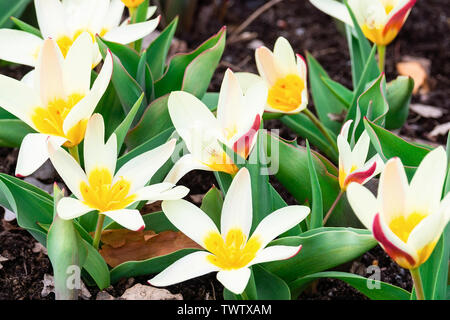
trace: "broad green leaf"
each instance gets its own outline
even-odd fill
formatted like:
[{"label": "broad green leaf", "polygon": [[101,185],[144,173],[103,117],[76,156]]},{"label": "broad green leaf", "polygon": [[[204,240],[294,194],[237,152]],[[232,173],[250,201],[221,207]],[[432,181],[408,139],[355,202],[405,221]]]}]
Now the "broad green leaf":
[{"label": "broad green leaf", "polygon": [[271,273],[259,265],[254,265],[252,269],[254,275],[257,293],[258,300],[290,300],[291,295],[290,290],[287,284],[282,279],[275,275]]},{"label": "broad green leaf", "polygon": [[178,21],[178,17],[176,17],[160,34],[149,46],[146,51],[147,62],[154,78],[154,80],[159,80],[163,74],[166,60],[169,49],[175,32],[177,27]]},{"label": "broad green leaf", "polygon": [[312,274],[298,279],[290,283],[289,285],[292,291],[293,298],[297,297],[309,282],[321,278],[331,278],[338,279],[347,283],[372,300],[409,300],[410,293],[402,288],[381,281],[369,279],[355,274],[335,271],[330,271],[326,272],[321,272]]},{"label": "broad green leaf", "polygon": [[[154,81],[153,76],[147,63],[146,52],[144,52],[141,57],[139,61],[137,72],[136,79],[140,86],[145,89],[145,96],[147,101],[151,101],[154,100],[154,90],[153,83]],[[141,113],[139,113],[137,118],[139,119],[143,116],[142,115],[143,110]]]},{"label": "broad green leaf", "polygon": [[[133,23],[138,23],[146,21],[147,14],[149,5],[149,0],[145,0],[137,7],[134,21],[131,22]],[[134,47],[137,52],[141,52],[142,43],[143,39],[142,38],[140,39],[135,41],[134,43]]]},{"label": "broad green leaf", "polygon": [[27,6],[30,2],[32,0],[22,0],[8,1],[2,0],[4,1],[0,1],[0,28],[8,28],[12,27],[12,22],[9,18],[13,16],[17,17],[20,17]]},{"label": "broad green leaf", "polygon": [[42,38],[42,35],[40,30],[29,24],[19,19],[12,16],[11,19],[21,30],[35,35],[41,38]]},{"label": "broad green leaf", "polygon": [[401,128],[407,119],[408,116],[410,103],[414,86],[414,81],[411,77],[399,76],[394,80],[387,84],[387,100],[389,104],[389,110],[386,116],[386,120],[385,127],[388,129],[396,129]]},{"label": "broad green leaf", "polygon": [[275,261],[262,264],[265,269],[281,278],[288,283],[305,276],[333,268],[347,262],[351,261],[360,256],[375,246],[377,243],[369,230],[337,227],[339,228],[319,228],[308,231],[299,236],[282,238],[273,241],[268,245],[278,245],[297,246],[302,245],[302,248],[298,254],[290,259],[279,261]]},{"label": "broad green leaf", "polygon": [[100,290],[102,290],[110,286],[110,276],[109,269],[106,263],[103,258],[97,250],[90,244],[84,240],[83,241],[88,250],[87,256],[83,267],[96,283]]},{"label": "broad green leaf", "polygon": [[103,39],[101,39],[99,43],[100,48],[103,56],[103,49],[108,48],[120,61],[120,62],[129,74],[135,79],[137,72],[140,58],[139,54],[133,49],[130,46],[108,41]]},{"label": "broad green leaf", "polygon": [[385,162],[391,158],[398,157],[401,159],[407,174],[411,178],[422,160],[431,149],[423,146],[419,146],[408,142],[385,129],[365,119],[364,120],[364,125],[373,145],[377,152]]},{"label": "broad green leaf", "polygon": [[340,123],[332,120],[328,114],[340,114],[348,108],[340,99],[339,100],[325,83],[323,79],[329,79],[329,76],[316,59],[309,53],[307,53],[307,58],[309,78],[311,93],[317,114],[321,122],[334,133],[338,133],[341,127]]},{"label": "broad green leaf", "polygon": [[344,86],[337,82],[327,77],[322,77],[321,79],[330,90],[335,96],[337,98],[348,108],[350,105],[351,101],[353,97],[353,92]]},{"label": "broad green leaf", "polygon": [[27,134],[35,132],[34,130],[21,120],[17,119],[0,119],[0,146],[7,147],[15,148],[20,147],[23,139]]},{"label": "broad green leaf", "polygon": [[144,93],[142,93],[133,106],[130,111],[120,125],[115,129],[114,133],[116,134],[117,140],[117,150],[120,150],[127,134],[130,127],[136,115],[141,107],[144,96]]},{"label": "broad green leaf", "polygon": [[312,156],[309,144],[307,140],[308,165],[308,169],[310,173],[310,181],[312,192],[312,194],[311,203],[312,201],[311,212],[309,216],[310,220],[309,228],[312,229],[323,227],[323,202],[322,193],[314,163],[313,164]]},{"label": "broad green leaf", "polygon": [[220,231],[220,222],[223,203],[223,198],[221,192],[214,185],[205,195],[203,198],[202,203],[200,208],[212,219]]},{"label": "broad green leaf", "polygon": [[180,90],[186,91],[193,94],[197,97],[201,99],[208,87],[214,71],[219,62],[223,52],[225,44],[225,36],[226,32],[223,27],[217,34],[205,42],[194,51],[187,54],[178,54],[173,57],[167,70],[161,78],[155,82],[155,97],[161,97],[173,91]]},{"label": "broad green leaf", "polygon": [[24,228],[32,234],[34,238],[44,245],[46,244],[46,231],[38,224],[51,224],[53,220],[53,204],[52,197],[38,188],[19,179],[0,173],[0,204],[15,213],[17,217],[17,221],[20,227]]},{"label": "broad green leaf", "polygon": [[219,93],[217,92],[206,92],[202,98],[201,100],[212,112],[216,111],[218,103],[219,97]]},{"label": "broad green leaf", "polygon": [[220,190],[226,195],[226,193],[227,193],[232,181],[232,178],[230,174],[222,172],[215,171],[214,174],[219,186]]}]

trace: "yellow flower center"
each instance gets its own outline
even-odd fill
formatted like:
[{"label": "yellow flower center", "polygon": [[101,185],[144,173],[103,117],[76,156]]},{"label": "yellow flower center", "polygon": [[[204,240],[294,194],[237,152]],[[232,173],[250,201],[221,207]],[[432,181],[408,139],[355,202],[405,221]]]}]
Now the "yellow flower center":
[{"label": "yellow flower center", "polygon": [[81,193],[84,200],[83,202],[90,207],[98,210],[101,212],[123,209],[135,201],[135,195],[128,195],[130,189],[131,183],[123,178],[119,179],[115,184],[112,184],[113,177],[110,171],[106,168],[95,168],[89,175],[87,184],[83,181],[80,186]]},{"label": "yellow flower center", "polygon": [[216,150],[212,150],[210,151],[209,152],[210,156],[207,163],[203,163],[215,171],[218,171],[227,173],[232,175],[236,174],[239,170],[238,168],[226,153],[225,151],[219,152],[219,154]]},{"label": "yellow flower center", "polygon": [[394,9],[396,1],[392,0],[381,0],[381,2],[384,8],[387,15]]},{"label": "yellow flower center", "polygon": [[[75,32],[73,37],[72,38],[66,35],[59,37],[56,41],[64,57],[66,57],[69,50],[72,45],[79,36],[84,32],[88,32],[92,39],[93,43],[95,43],[95,36],[91,31],[82,29]],[[100,31],[99,35],[102,37],[106,34],[108,30],[104,28]]]},{"label": "yellow flower center", "polygon": [[347,186],[345,186],[345,181],[348,175],[354,172],[357,168],[357,166],[353,164],[348,174],[345,171],[342,164],[341,166],[340,164],[339,173],[339,184],[341,188],[341,189],[345,190]]},{"label": "yellow flower center", "polygon": [[384,25],[370,26],[367,24],[362,24],[361,28],[364,34],[369,40],[378,45],[386,45],[390,43],[397,35],[399,30],[395,28],[391,28],[384,34],[383,34],[385,26]]},{"label": "yellow flower center", "polygon": [[213,254],[206,258],[214,265],[224,270],[229,270],[242,268],[248,265],[255,257],[262,244],[260,239],[256,236],[251,237],[247,243],[246,241],[246,237],[240,229],[231,229],[227,234],[224,242],[223,238],[218,232],[210,232],[205,239],[205,248]]},{"label": "yellow flower center", "polygon": [[79,144],[83,140],[87,124],[87,120],[81,121],[65,134],[63,130],[63,124],[65,119],[71,110],[85,95],[80,94],[71,94],[67,100],[58,98],[48,103],[47,107],[36,107],[33,111],[31,118],[37,130],[41,133],[64,137],[69,140],[63,145],[67,147],[72,147]]},{"label": "yellow flower center", "polygon": [[410,214],[405,218],[404,216],[400,216],[395,218],[390,222],[389,226],[392,232],[398,236],[402,241],[406,243],[412,230],[419,224],[421,220],[427,216],[420,213],[415,212]]},{"label": "yellow flower center", "polygon": [[287,112],[295,110],[301,104],[302,100],[302,93],[304,89],[305,85],[303,80],[297,75],[291,74],[282,79],[278,79],[274,85],[269,89],[268,98],[267,102],[272,108],[277,109],[283,112]]},{"label": "yellow flower center", "polygon": [[129,8],[135,8],[141,4],[144,0],[121,0],[125,5],[126,6]]}]

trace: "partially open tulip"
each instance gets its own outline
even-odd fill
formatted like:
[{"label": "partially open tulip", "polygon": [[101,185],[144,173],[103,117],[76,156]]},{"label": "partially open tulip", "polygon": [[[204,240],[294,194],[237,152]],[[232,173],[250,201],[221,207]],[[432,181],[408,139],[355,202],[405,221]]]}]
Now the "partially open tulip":
[{"label": "partially open tulip", "polygon": [[84,146],[84,152],[85,172],[70,154],[61,148],[49,143],[48,147],[51,161],[57,171],[76,198],[66,197],[59,201],[57,208],[59,216],[66,220],[76,218],[96,209],[100,213],[109,217],[128,229],[135,231],[144,228],[144,222],[139,211],[135,209],[127,208],[136,202],[144,200],[149,201],[181,199],[189,192],[188,188],[181,186],[174,187],[172,183],[160,183],[146,186],[155,173],[169,158],[174,150],[176,141],[174,139],[152,150],[146,152],[134,158],[126,163],[116,171],[117,153],[117,137],[113,133],[105,144],[105,138],[103,117],[99,114],[94,114],[88,122]]},{"label": "partially open tulip", "polygon": [[278,245],[265,247],[276,237],[300,223],[310,212],[309,208],[304,206],[290,206],[279,209],[264,218],[249,237],[252,221],[252,197],[249,170],[242,168],[233,180],[225,198],[221,215],[220,232],[209,216],[196,206],[184,200],[170,201],[163,201],[162,206],[164,212],[168,219],[182,232],[203,247],[207,251],[198,251],[190,254],[180,259],[149,281],[152,286],[167,286],[212,272],[218,271],[217,278],[226,288],[236,294],[241,294],[247,286],[251,273],[249,267],[255,264],[271,261],[288,259],[297,254],[302,246],[288,246]]},{"label": "partially open tulip", "polygon": [[394,158],[388,161],[381,175],[378,191],[378,199],[369,190],[357,183],[352,183],[348,186],[347,197],[354,211],[364,225],[373,232],[375,238],[389,255],[394,260],[403,268],[415,269],[427,261],[449,220],[450,206],[450,194],[446,195],[441,202],[442,193],[447,167],[447,159],[445,151],[441,146],[428,153],[419,166],[409,185],[402,163],[399,158]]},{"label": "partially open tulip", "polygon": [[210,111],[206,105],[190,93],[179,91],[171,93],[168,102],[168,107],[171,119],[179,135],[183,138],[190,153],[180,158],[166,177],[166,181],[175,183],[189,171],[197,169],[212,171],[219,171],[234,174],[239,170],[223,149],[219,141],[225,144],[243,158],[247,157],[255,144],[262,117],[265,102],[267,98],[267,89],[261,81],[257,81],[244,95],[237,79],[231,70],[227,70],[224,77],[220,91],[217,109],[217,117]]},{"label": "partially open tulip", "polygon": [[94,111],[109,83],[113,67],[111,53],[107,55],[102,69],[92,86],[90,86],[93,43],[88,33],[83,33],[75,42],[64,59],[55,41],[50,39],[44,41],[39,55],[39,59],[33,78],[35,86],[31,87],[27,84],[0,74],[0,106],[22,120],[39,133],[29,133],[23,140],[20,148],[16,170],[16,175],[21,176],[29,175],[37,169],[48,159],[47,140],[51,140],[58,145],[69,147],[75,147],[83,140],[87,122]]},{"label": "partially open tulip", "polygon": [[370,139],[366,131],[363,132],[352,150],[350,145],[348,142],[348,136],[349,130],[352,120],[349,120],[344,124],[340,133],[337,138],[337,142],[339,153],[339,182],[341,189],[345,191],[348,185],[352,182],[363,184],[370,180],[373,177],[381,172],[384,165],[384,163],[378,154],[366,161],[370,145]]},{"label": "partially open tulip", "polygon": [[[160,17],[144,22],[129,25],[129,19],[120,24],[124,9],[124,4],[119,0],[66,0],[62,1],[56,0],[34,0],[36,14],[40,30],[44,39],[52,38],[56,41],[63,55],[66,56],[76,39],[84,32],[88,32],[95,46],[92,56],[91,64],[95,66],[102,59],[95,40],[97,34],[106,40],[123,44],[131,43],[144,37],[155,30],[160,20]],[[43,43],[42,39],[28,32],[10,29],[0,29],[0,59],[31,66],[35,66]],[[148,18],[155,12],[156,7],[149,7]]]},{"label": "partially open tulip", "polygon": [[308,103],[307,86],[307,67],[305,61],[301,55],[296,55],[288,41],[284,37],[279,37],[275,43],[274,52],[263,46],[255,50],[255,58],[259,76],[248,73],[239,73],[238,77],[244,89],[250,84],[258,80],[263,80],[268,88],[269,88],[265,111],[272,112],[290,114],[298,113],[305,109]]},{"label": "partially open tulip", "polygon": [[[349,0],[348,3],[353,12],[358,23],[366,37],[374,43],[378,45],[384,46],[388,44],[396,37],[403,25],[416,1],[417,0]],[[344,4],[335,0],[310,0],[311,3],[324,12],[350,25],[353,25],[350,15]]]}]

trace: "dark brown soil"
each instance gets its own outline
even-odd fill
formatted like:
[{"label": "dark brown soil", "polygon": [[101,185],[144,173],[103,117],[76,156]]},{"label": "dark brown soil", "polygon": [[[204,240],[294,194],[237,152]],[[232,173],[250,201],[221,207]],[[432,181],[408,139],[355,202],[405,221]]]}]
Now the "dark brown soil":
[{"label": "dark brown soil", "polygon": [[[348,51],[345,39],[336,29],[331,18],[312,7],[307,0],[284,0],[263,14],[246,29],[253,38],[232,43],[228,43],[221,63],[209,88],[214,91],[218,91],[225,70],[229,67],[235,71],[256,72],[254,57],[254,46],[262,44],[272,48],[277,37],[281,35],[289,40],[296,51],[303,54],[308,50],[321,63],[333,79],[351,88],[351,75]],[[388,79],[394,79],[396,75],[395,64],[405,56],[412,56],[426,58],[432,61],[429,79],[430,91],[427,95],[415,95],[412,102],[436,106],[447,112],[450,108],[450,11],[447,0],[419,0],[398,37],[388,49],[386,73]],[[0,300],[9,299],[53,299],[53,293],[45,298],[41,296],[44,274],[51,274],[52,270],[48,258],[41,252],[32,252],[36,242],[27,232],[18,227],[15,222],[9,223],[5,222],[0,214],[0,255],[8,259],[0,270]],[[228,27],[228,35],[264,2],[263,0],[229,1],[228,15],[222,20],[213,14],[208,16],[208,12],[212,11],[211,1],[200,0],[198,10],[204,18],[196,17],[193,29],[179,34],[180,39],[186,41],[188,47],[193,48],[219,29],[225,23]],[[409,274],[393,262],[380,247],[376,247],[355,261],[339,268],[343,271],[350,271],[365,276],[365,269],[372,264],[380,265],[382,280],[410,290],[412,284]],[[222,288],[215,278],[214,273],[168,288],[173,293],[181,293],[186,300],[222,299]],[[313,288],[303,292],[299,299],[331,300],[338,299],[366,299],[360,293],[339,280],[321,279]],[[438,119],[423,118],[411,113],[407,124],[401,129],[400,133],[410,138],[427,139],[427,135],[437,124],[450,122],[450,111]],[[204,194],[216,183],[213,174],[205,172],[192,172],[182,179],[181,183],[191,188],[191,194]],[[17,149],[0,148],[0,171],[13,175],[17,154]],[[151,275],[121,281],[105,290],[117,298],[128,288],[137,283],[145,284]],[[0,65],[0,73],[20,79],[30,68]],[[272,120],[266,123],[266,128],[280,128],[282,137],[290,139],[296,138],[294,134],[277,120]],[[289,205],[297,202],[275,180],[270,178]],[[89,287],[94,300],[99,289]],[[445,137],[439,136],[436,142],[445,143]]]}]

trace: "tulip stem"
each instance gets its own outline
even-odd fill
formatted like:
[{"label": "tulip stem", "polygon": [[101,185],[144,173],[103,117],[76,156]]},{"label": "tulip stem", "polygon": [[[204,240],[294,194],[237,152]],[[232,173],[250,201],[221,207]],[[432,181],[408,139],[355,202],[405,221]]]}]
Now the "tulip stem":
[{"label": "tulip stem", "polygon": [[77,161],[78,164],[80,164],[80,159],[79,154],[78,145],[68,148],[69,152],[73,158]]},{"label": "tulip stem", "polygon": [[96,250],[98,250],[101,237],[101,235],[105,218],[105,215],[103,214],[99,214],[98,216],[96,229],[92,245],[93,245]]},{"label": "tulip stem", "polygon": [[422,279],[420,273],[419,268],[414,268],[416,269],[410,269],[410,271],[414,284],[417,300],[425,300],[424,292],[423,288]]},{"label": "tulip stem", "polygon": [[325,216],[323,220],[323,225],[325,225],[329,218],[331,214],[335,208],[342,196],[343,196],[344,192],[345,191],[341,190],[340,191],[332,205]]},{"label": "tulip stem", "polygon": [[310,110],[306,108],[303,111],[305,114],[313,123],[320,131],[328,141],[333,149],[334,151],[338,153],[338,150],[336,142],[330,135],[328,131],[320,121]]},{"label": "tulip stem", "polygon": [[384,72],[385,68],[385,60],[386,46],[384,45],[377,45],[378,55],[378,60],[380,72]]}]

